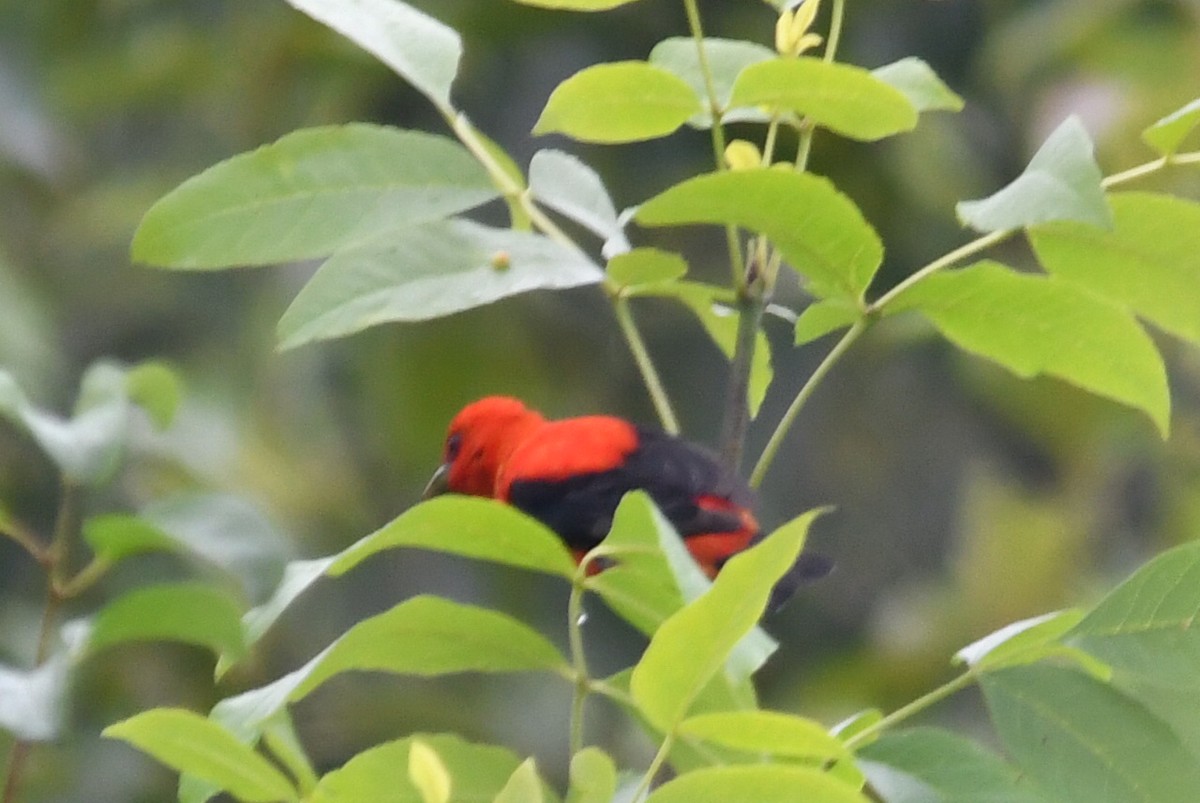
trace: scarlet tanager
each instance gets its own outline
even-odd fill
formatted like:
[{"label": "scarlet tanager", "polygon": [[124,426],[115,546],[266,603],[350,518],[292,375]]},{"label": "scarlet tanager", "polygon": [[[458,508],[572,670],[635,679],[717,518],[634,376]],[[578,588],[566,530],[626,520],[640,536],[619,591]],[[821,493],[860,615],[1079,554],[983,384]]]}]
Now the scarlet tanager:
[{"label": "scarlet tanager", "polygon": [[[678,532],[695,560],[711,578],[731,556],[754,544],[761,532],[752,510],[753,494],[743,481],[724,469],[708,451],[677,437],[610,416],[596,415],[550,421],[512,397],[490,396],[467,405],[450,421],[441,466],[427,485],[425,497],[447,492],[493,498],[514,506],[546,525],[579,557],[601,542],[611,527],[613,515],[623,495],[633,490],[645,490]],[[784,603],[802,582],[824,576],[832,564],[822,556],[805,553],[774,590],[772,608]]]}]

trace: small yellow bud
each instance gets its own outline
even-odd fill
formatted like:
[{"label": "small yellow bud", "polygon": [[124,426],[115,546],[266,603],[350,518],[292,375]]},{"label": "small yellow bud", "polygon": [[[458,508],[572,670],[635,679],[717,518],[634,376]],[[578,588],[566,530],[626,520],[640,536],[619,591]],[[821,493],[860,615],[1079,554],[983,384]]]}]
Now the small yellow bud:
[{"label": "small yellow bud", "polygon": [[791,26],[795,15],[791,9],[782,11],[777,21],[775,29],[775,45],[777,52],[781,55],[787,55],[790,49]]},{"label": "small yellow bud", "polygon": [[810,34],[809,30],[812,25],[819,10],[820,0],[805,0],[802,4],[793,9],[783,11],[777,21],[775,36],[777,52],[784,56],[795,56],[820,43],[821,37],[815,34]]},{"label": "small yellow bud", "polygon": [[491,267],[498,272],[502,272],[511,267],[511,258],[508,252],[500,250],[492,254],[490,261]]},{"label": "small yellow bud", "polygon": [[730,142],[727,146],[724,153],[724,159],[729,168],[734,171],[752,169],[761,166],[762,157],[757,145],[745,140],[737,139]]}]

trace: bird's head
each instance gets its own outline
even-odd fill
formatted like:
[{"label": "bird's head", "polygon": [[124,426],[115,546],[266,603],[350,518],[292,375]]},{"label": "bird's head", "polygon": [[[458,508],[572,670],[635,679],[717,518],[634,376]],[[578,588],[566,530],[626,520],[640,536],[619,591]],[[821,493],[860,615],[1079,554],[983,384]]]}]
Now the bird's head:
[{"label": "bird's head", "polygon": [[447,492],[489,497],[494,494],[497,475],[513,451],[531,431],[544,423],[543,417],[513,397],[490,396],[469,404],[456,415],[449,425],[444,447],[443,462],[426,487],[423,499]]}]

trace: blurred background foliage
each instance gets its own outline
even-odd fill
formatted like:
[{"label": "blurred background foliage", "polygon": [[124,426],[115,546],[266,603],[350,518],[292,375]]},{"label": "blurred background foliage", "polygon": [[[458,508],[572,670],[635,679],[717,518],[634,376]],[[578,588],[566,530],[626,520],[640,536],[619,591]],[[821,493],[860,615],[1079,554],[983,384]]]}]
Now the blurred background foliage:
[{"label": "blurred background foliage", "polygon": [[[605,302],[596,289],[526,295],[437,322],[380,327],[344,340],[277,353],[273,325],[313,266],[206,274],[157,271],[129,264],[128,243],[143,211],[179,181],[222,159],[305,126],[363,120],[442,132],[440,121],[417,95],[371,58],[277,0],[0,0],[0,362],[45,406],[68,407],[81,371],[97,357],[167,359],[184,375],[188,399],[171,433],[143,437],[136,458],[88,510],[138,510],[176,490],[219,490],[253,502],[283,537],[280,558],[333,553],[412,505],[439,456],[444,424],[463,403],[487,393],[514,393],[555,416],[604,411],[651,423],[654,414]],[[1163,444],[1143,417],[1050,381],[1020,382],[900,319],[875,329],[816,394],[763,487],[760,519],[773,526],[816,504],[837,506],[814,530],[814,547],[837,558],[838,571],[766,623],[784,646],[762,675],[765,703],[834,720],[869,704],[893,708],[946,676],[954,649],[1014,619],[1090,600],[1154,552],[1200,533],[1200,355],[1165,340],[1175,405],[1171,440]],[[1200,2],[1185,0],[853,0],[839,57],[869,67],[917,54],[968,101],[961,115],[925,115],[917,132],[876,146],[817,137],[811,169],[831,177],[860,204],[888,247],[881,289],[966,239],[952,216],[955,200],[986,195],[1016,175],[1047,133],[1071,112],[1083,117],[1108,174],[1151,159],[1139,129],[1200,94]],[[320,585],[278,624],[254,663],[214,688],[209,654],[169,644],[114,648],[86,665],[75,690],[72,736],[35,754],[29,800],[161,801],[173,786],[167,773],[123,745],[98,740],[102,726],[152,705],[182,705],[205,711],[219,698],[294,668],[356,620],[423,590],[496,605],[561,636],[566,588],[503,569],[408,551],[377,560],[345,578]],[[681,3],[644,0],[611,14],[574,16],[479,0],[412,2],[463,32],[467,52],[456,89],[458,104],[524,165],[540,146],[567,147],[600,170],[619,204],[631,205],[690,174],[709,169],[710,146],[703,132],[621,149],[536,140],[527,134],[554,84],[593,62],[644,57],[658,40],[687,30]],[[562,776],[566,747],[566,689],[548,694],[540,677],[414,681],[359,676],[335,680],[295,712],[318,766],[328,769],[368,745],[424,728],[506,743]],[[693,319],[667,302],[645,300],[635,309],[690,437],[711,442],[718,428],[725,364]],[[41,574],[24,553],[0,541],[0,662],[29,665],[43,596]],[[44,533],[51,525],[59,491],[53,470],[15,429],[0,424],[0,501]],[[794,350],[786,321],[767,320],[777,375],[750,440],[751,455],[829,345],[824,341]],[[771,42],[774,12],[759,0],[701,2],[708,34]],[[632,662],[642,642],[598,609],[587,626],[599,669]],[[694,275],[720,280],[727,272],[706,232],[687,231],[657,241],[690,255]],[[124,569],[85,600],[93,608],[130,583],[192,571],[169,561],[147,559]],[[600,709],[591,724],[629,761],[646,748],[622,717]],[[1186,197],[1200,198],[1198,174],[1179,171],[1155,180]],[[971,723],[977,711],[968,697],[939,712]],[[1018,241],[999,254],[1012,265],[1030,264]],[[780,301],[797,308],[805,302],[797,288],[784,288]]]}]

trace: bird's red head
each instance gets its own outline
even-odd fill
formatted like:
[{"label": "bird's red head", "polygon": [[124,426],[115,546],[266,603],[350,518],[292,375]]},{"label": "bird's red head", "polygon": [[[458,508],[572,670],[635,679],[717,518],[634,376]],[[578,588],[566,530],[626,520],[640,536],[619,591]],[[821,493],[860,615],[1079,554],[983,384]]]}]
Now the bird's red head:
[{"label": "bird's red head", "polygon": [[442,465],[431,480],[426,490],[426,497],[447,491],[478,496],[490,496],[494,494],[497,474],[513,451],[531,431],[544,423],[543,417],[515,398],[491,395],[465,406],[450,423],[446,438]]}]

